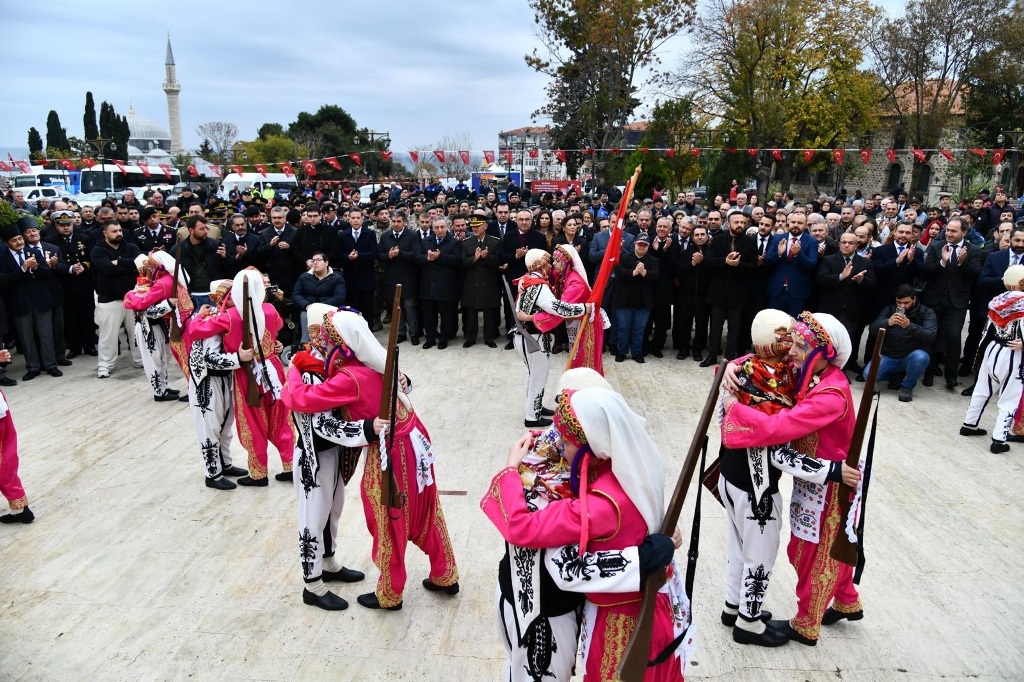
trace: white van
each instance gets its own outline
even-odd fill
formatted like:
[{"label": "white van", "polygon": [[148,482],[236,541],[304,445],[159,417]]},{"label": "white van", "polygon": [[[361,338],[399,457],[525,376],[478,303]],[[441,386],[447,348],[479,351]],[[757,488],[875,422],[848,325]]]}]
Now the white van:
[{"label": "white van", "polygon": [[273,187],[276,197],[287,196],[298,185],[294,175],[289,176],[283,173],[267,173],[266,176],[257,172],[251,173],[228,173],[219,183],[223,185],[226,196],[234,189],[241,193],[247,190],[257,190],[265,197],[267,188]]}]

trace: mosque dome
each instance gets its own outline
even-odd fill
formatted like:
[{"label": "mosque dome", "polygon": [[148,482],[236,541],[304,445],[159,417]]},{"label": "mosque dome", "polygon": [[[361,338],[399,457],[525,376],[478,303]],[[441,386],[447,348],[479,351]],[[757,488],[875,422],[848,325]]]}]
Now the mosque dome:
[{"label": "mosque dome", "polygon": [[132,145],[145,152],[154,147],[169,149],[170,145],[170,134],[166,128],[156,121],[135,112],[134,108],[130,106],[126,117],[130,132],[130,140]]}]

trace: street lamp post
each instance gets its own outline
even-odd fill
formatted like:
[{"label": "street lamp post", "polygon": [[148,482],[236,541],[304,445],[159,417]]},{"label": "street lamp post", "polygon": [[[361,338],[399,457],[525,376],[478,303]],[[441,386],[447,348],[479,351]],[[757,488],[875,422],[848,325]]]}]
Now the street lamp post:
[{"label": "street lamp post", "polygon": [[[370,146],[373,150],[367,164],[367,171],[371,177],[371,193],[376,193],[376,178],[378,167],[377,158],[378,154],[374,142],[379,139],[383,145],[385,150],[390,146],[391,141],[389,132],[380,132],[368,130],[361,134],[368,138]],[[358,135],[354,140],[357,145],[361,143],[361,139]]]},{"label": "street lamp post", "polygon": [[1019,129],[1011,131],[1001,131],[997,137],[997,143],[1001,148],[1005,141],[1009,143],[1010,149],[1006,150],[1012,152],[1012,170],[1010,176],[1007,190],[1009,195],[1016,199],[1019,189],[1017,179],[1020,163],[1020,151],[1019,147],[1024,141],[1024,131]]},{"label": "street lamp post", "polygon": [[[100,159],[101,166],[104,166],[106,162],[105,155],[106,149],[115,154],[117,150],[117,145],[112,138],[104,138],[98,137],[91,140],[85,140],[84,143],[95,150],[97,155]],[[105,198],[113,190],[112,181],[107,183],[107,179],[112,177],[112,175],[107,175],[108,171],[104,170],[104,188]]]}]

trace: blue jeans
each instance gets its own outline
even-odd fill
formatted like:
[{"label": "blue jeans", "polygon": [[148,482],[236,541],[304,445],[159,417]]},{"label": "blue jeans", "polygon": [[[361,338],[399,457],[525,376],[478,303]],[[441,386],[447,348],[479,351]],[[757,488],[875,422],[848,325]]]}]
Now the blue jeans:
[{"label": "blue jeans", "polygon": [[642,308],[641,309],[621,307],[616,309],[617,333],[617,353],[624,356],[628,349],[633,357],[641,357],[644,332],[650,315],[650,309]]},{"label": "blue jeans", "polygon": [[[877,379],[881,381],[891,376],[905,373],[905,377],[901,383],[901,388],[914,389],[928,366],[930,359],[928,352],[923,350],[916,350],[902,358],[894,358],[883,355],[881,356],[879,372]],[[870,362],[864,367],[863,375],[867,376],[870,371]]]}]

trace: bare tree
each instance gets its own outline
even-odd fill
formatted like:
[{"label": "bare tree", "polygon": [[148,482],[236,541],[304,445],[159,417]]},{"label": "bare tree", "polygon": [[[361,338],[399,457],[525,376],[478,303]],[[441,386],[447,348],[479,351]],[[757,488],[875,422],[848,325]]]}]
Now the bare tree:
[{"label": "bare tree", "polygon": [[232,123],[217,121],[211,121],[197,126],[196,133],[200,138],[208,141],[215,157],[207,160],[222,165],[229,162],[233,145],[238,139],[238,127]]},{"label": "bare tree", "polygon": [[[454,177],[467,176],[472,169],[470,164],[463,163],[458,151],[469,151],[473,149],[473,139],[471,133],[465,131],[459,133],[451,134],[446,132],[436,143],[434,150],[445,150],[445,161],[438,164],[440,174],[446,177]],[[434,160],[438,161],[435,156]]]}]

